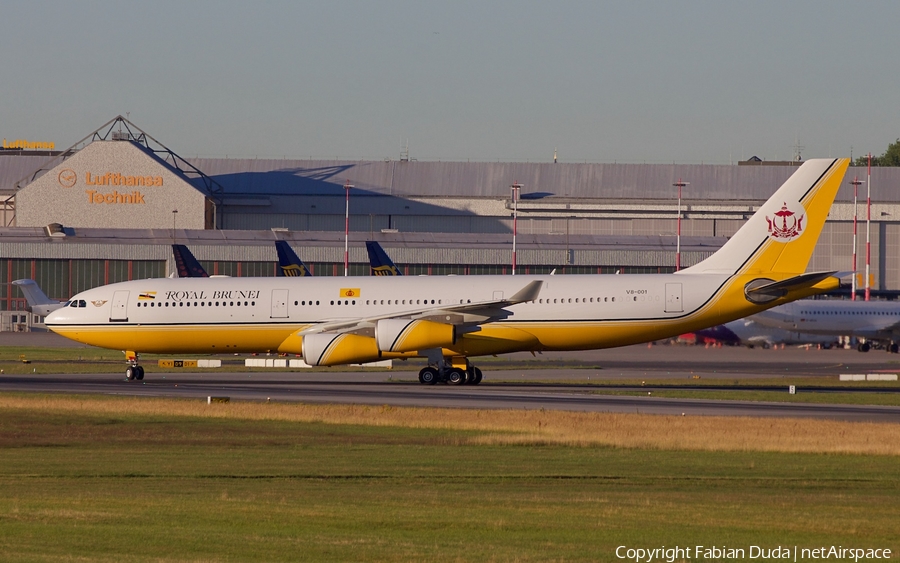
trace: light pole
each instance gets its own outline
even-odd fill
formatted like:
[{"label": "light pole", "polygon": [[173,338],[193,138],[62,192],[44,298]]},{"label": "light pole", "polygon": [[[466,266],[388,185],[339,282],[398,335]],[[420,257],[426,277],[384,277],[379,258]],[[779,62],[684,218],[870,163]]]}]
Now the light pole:
[{"label": "light pole", "polygon": [[511,196],[513,201],[514,221],[513,237],[512,258],[512,275],[516,275],[516,269],[517,265],[516,254],[517,224],[517,203],[520,189],[524,186],[516,181],[510,186],[511,190]]},{"label": "light pole", "polygon": [[175,244],[176,240],[176,218],[178,211],[177,209],[173,209],[172,213],[173,215],[173,244]]},{"label": "light pole", "polygon": [[349,183],[349,179],[347,179],[344,186],[346,195],[345,214],[345,241],[344,264],[344,275],[345,277],[349,275],[349,247],[348,243],[349,235],[349,202],[350,188],[355,187]]},{"label": "light pole", "polygon": [[854,207],[853,230],[852,270],[853,271],[851,289],[852,287],[851,300],[855,302],[857,295],[857,241],[858,197],[858,187],[863,183],[854,176],[854,180],[849,183],[854,185]]},{"label": "light pole", "polygon": [[672,184],[678,188],[677,219],[676,253],[675,267],[677,272],[681,269],[680,252],[681,222],[681,210],[682,188],[691,184],[688,182],[684,182],[679,178],[678,182]]}]

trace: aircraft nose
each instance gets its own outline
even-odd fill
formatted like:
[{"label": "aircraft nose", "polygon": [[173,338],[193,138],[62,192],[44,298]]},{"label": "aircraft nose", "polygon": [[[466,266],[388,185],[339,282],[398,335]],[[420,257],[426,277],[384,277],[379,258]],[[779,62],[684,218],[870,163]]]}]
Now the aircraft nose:
[{"label": "aircraft nose", "polygon": [[45,317],[45,324],[53,324],[57,323],[62,319],[65,314],[64,308],[52,311]]}]

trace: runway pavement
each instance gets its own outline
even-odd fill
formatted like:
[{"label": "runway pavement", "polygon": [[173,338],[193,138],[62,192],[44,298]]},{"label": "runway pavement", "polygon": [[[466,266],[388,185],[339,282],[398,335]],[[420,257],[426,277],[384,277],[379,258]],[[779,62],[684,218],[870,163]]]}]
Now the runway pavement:
[{"label": "runway pavement", "polygon": [[276,372],[259,369],[247,373],[213,370],[197,373],[160,372],[150,362],[145,364],[147,375],[143,381],[128,382],[116,374],[0,375],[0,391],[98,394],[194,398],[200,400],[210,396],[227,396],[234,400],[278,401],[465,408],[551,409],[596,412],[822,418],[852,420],[900,422],[900,407],[885,407],[662,398],[651,395],[627,396],[604,395],[593,385],[597,380],[631,382],[646,381],[648,386],[660,380],[710,384],[766,378],[769,387],[773,378],[826,376],[837,381],[840,373],[900,372],[900,356],[880,352],[860,353],[853,350],[753,350],[738,348],[706,349],[694,346],[639,346],[608,350],[538,355],[515,354],[498,359],[473,360],[485,371],[485,383],[478,386],[420,385],[416,378],[421,362],[398,363],[393,371],[308,371]]}]

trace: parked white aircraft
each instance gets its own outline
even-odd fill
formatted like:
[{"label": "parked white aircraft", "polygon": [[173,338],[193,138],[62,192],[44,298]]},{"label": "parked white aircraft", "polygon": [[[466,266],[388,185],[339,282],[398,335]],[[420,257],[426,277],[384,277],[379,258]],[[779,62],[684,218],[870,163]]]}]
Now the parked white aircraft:
[{"label": "parked white aircraft", "polygon": [[697,336],[714,339],[723,343],[748,346],[750,347],[759,346],[766,348],[780,344],[793,345],[815,344],[830,345],[837,341],[837,336],[803,333],[761,325],[753,320],[757,318],[757,314],[750,317],[733,321],[720,325],[697,331]]},{"label": "parked white aircraft", "polygon": [[756,314],[751,317],[756,323],[768,327],[817,335],[848,336],[866,339],[857,346],[858,351],[868,352],[872,341],[883,342],[887,350],[892,353],[897,353],[900,339],[900,303],[880,301],[814,300],[805,300],[787,304]]},{"label": "parked white aircraft", "polygon": [[578,350],[614,347],[660,339],[737,319],[786,302],[836,288],[841,284],[833,272],[804,273],[849,161],[845,159],[824,159],[806,161],[720,250],[698,264],[674,274],[632,275],[377,277],[193,278],[136,280],[100,287],[75,295],[67,306],[47,316],[46,325],[57,333],[83,343],[126,351],[128,379],[144,377],[136,352],[175,353],[221,353],[270,351],[303,355],[308,365],[327,366],[392,358],[427,357],[430,364],[419,372],[420,382],[480,383],[482,371],[469,362],[469,357],[521,351]]},{"label": "parked white aircraft", "polygon": [[42,316],[46,316],[51,312],[65,306],[64,302],[53,300],[48,297],[34,280],[30,279],[21,279],[10,282],[14,285],[18,286],[24,295],[29,306],[34,314]]}]

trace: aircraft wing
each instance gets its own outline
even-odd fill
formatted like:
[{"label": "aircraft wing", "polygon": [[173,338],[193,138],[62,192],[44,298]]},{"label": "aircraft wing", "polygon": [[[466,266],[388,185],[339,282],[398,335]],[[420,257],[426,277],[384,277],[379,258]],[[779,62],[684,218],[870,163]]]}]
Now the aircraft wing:
[{"label": "aircraft wing", "polygon": [[390,314],[354,319],[345,319],[329,321],[311,326],[299,332],[300,335],[328,332],[364,332],[373,329],[378,321],[388,319],[426,319],[456,325],[476,325],[508,317],[510,313],[504,307],[535,300],[542,289],[543,281],[536,280],[529,283],[511,297],[505,299],[434,306],[409,310]]}]

